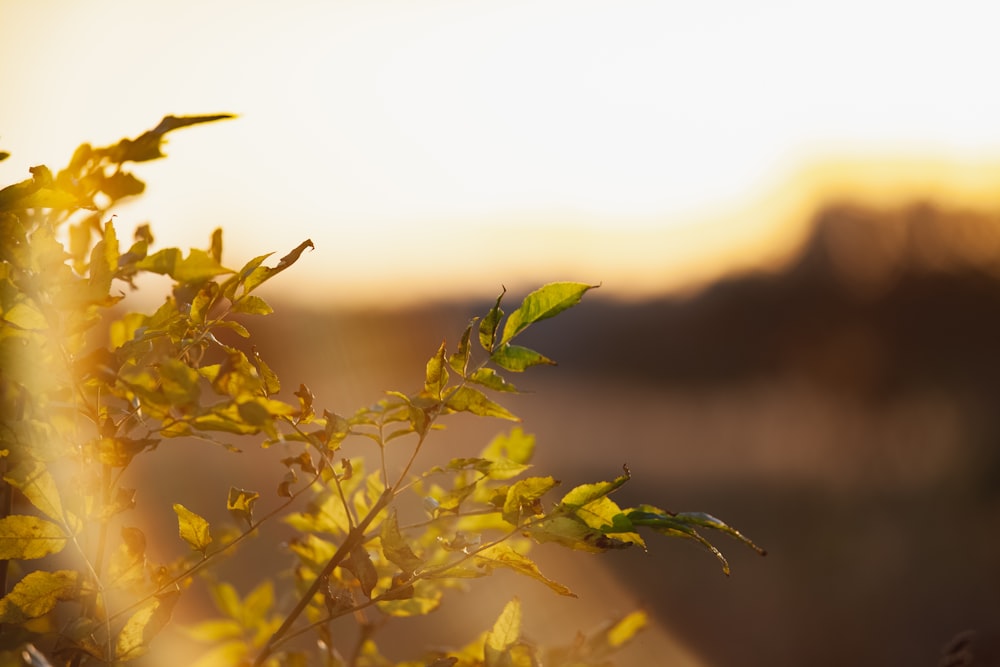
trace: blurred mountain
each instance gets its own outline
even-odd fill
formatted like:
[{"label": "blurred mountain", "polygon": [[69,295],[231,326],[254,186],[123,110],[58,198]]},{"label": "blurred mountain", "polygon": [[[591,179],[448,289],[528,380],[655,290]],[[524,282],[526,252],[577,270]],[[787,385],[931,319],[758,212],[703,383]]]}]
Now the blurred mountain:
[{"label": "blurred mountain", "polygon": [[698,389],[788,374],[804,378],[827,391],[873,399],[926,386],[989,393],[1000,389],[1000,236],[1000,217],[972,213],[952,214],[921,203],[899,211],[881,212],[849,205],[832,206],[817,216],[812,232],[795,261],[775,273],[728,277],[689,297],[664,297],[658,301],[630,304],[595,300],[563,317],[575,318],[573,336],[566,336],[566,325],[534,328],[528,334],[572,371]]}]

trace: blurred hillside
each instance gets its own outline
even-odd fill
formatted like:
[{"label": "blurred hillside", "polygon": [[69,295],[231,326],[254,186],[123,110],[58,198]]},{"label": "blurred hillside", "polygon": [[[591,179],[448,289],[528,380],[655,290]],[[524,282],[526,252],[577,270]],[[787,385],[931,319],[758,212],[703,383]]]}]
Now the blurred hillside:
[{"label": "blurred hillside", "polygon": [[[634,474],[620,501],[651,502],[674,510],[703,509],[730,521],[770,550],[765,561],[727,544],[735,574],[724,579],[710,556],[686,545],[652,540],[650,553],[615,553],[600,561],[709,665],[732,667],[775,665],[934,665],[942,646],[958,631],[1000,623],[1000,410],[1000,216],[940,210],[924,203],[886,212],[844,204],[824,209],[796,260],[775,273],[728,277],[695,295],[628,304],[590,298],[552,323],[539,323],[525,334],[525,343],[555,358],[561,367],[526,374],[519,386],[536,393],[510,403],[540,442],[539,468],[569,482],[609,478],[627,461]],[[295,311],[277,304],[278,315],[258,321],[259,348],[283,377],[308,383],[324,405],[343,412],[375,399],[386,388],[414,389],[422,378],[423,364],[446,336],[453,345],[470,317],[490,307],[484,304],[437,304],[396,312]],[[504,424],[475,425],[447,436],[474,451]],[[587,580],[556,554],[539,553],[571,588]],[[522,295],[511,295],[508,311]]]}]

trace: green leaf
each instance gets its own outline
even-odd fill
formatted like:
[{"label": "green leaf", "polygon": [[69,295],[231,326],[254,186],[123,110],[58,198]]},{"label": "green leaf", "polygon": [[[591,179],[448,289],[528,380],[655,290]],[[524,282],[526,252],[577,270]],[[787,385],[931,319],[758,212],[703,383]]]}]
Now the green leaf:
[{"label": "green leaf", "polygon": [[446,403],[446,407],[457,412],[469,412],[476,415],[502,418],[514,421],[520,421],[520,419],[498,404],[491,400],[478,390],[463,385],[449,394]]},{"label": "green leaf", "polygon": [[489,572],[498,567],[506,568],[540,581],[558,594],[571,597],[577,597],[569,588],[544,576],[534,562],[526,556],[516,551],[505,543],[500,543],[476,553],[474,561],[477,566]]},{"label": "green leaf", "polygon": [[504,327],[503,334],[500,340],[501,345],[507,343],[533,323],[552,317],[577,304],[587,291],[598,286],[571,282],[558,282],[548,284],[529,294],[518,308],[510,314]]},{"label": "green leaf", "polygon": [[0,600],[0,622],[18,624],[43,616],[52,610],[59,601],[74,599],[77,595],[77,572],[68,570],[60,570],[55,572],[39,571],[31,572],[15,585],[11,592]]},{"label": "green leaf", "polygon": [[227,499],[227,508],[232,515],[238,520],[244,521],[249,526],[253,526],[253,507],[260,495],[259,493],[231,487]]},{"label": "green leaf", "polygon": [[530,524],[527,528],[527,533],[539,543],[554,542],[573,549],[591,552],[602,552],[611,549],[619,549],[631,547],[632,543],[606,535],[601,531],[588,525],[580,517],[563,515],[555,515]]},{"label": "green leaf", "polygon": [[173,608],[180,596],[180,591],[171,591],[150,599],[137,610],[127,621],[118,635],[115,648],[115,656],[118,660],[125,661],[137,658],[147,653],[150,641],[160,632],[170,619]]},{"label": "green leaf", "polygon": [[736,530],[713,516],[702,513],[671,513],[649,505],[642,505],[627,511],[627,516],[634,526],[647,526],[664,535],[695,541],[711,552],[720,561],[724,573],[728,576],[731,571],[727,560],[719,549],[697,531],[696,526],[705,527],[723,532],[737,539],[753,549],[763,556],[766,552]]},{"label": "green leaf", "polygon": [[504,344],[491,355],[490,359],[499,366],[509,371],[521,372],[532,366],[541,365],[556,365],[556,362],[533,350],[520,346],[509,344]]},{"label": "green leaf", "polygon": [[65,546],[67,537],[59,525],[37,517],[25,515],[14,515],[0,518],[0,560],[41,558],[47,555],[60,552]]},{"label": "green leaf", "polygon": [[399,529],[396,512],[394,508],[382,525],[380,537],[383,553],[386,559],[396,565],[405,573],[411,573],[421,566],[424,561],[413,550],[406,541]]},{"label": "green leaf", "polygon": [[501,319],[503,318],[504,312],[501,307],[501,302],[506,291],[505,287],[503,292],[498,296],[496,302],[484,318],[480,322],[478,334],[480,343],[484,350],[490,353],[493,352],[496,340],[496,336]]},{"label": "green leaf", "polygon": [[201,516],[189,510],[179,503],[174,503],[173,508],[178,517],[180,537],[194,549],[204,554],[212,541],[208,522]]},{"label": "green leaf", "polygon": [[691,525],[695,525],[708,528],[722,532],[734,538],[748,546],[757,552],[761,555],[766,555],[766,551],[757,545],[751,540],[734,528],[714,516],[705,513],[697,512],[682,512],[673,514],[672,518],[676,521],[680,521]]}]

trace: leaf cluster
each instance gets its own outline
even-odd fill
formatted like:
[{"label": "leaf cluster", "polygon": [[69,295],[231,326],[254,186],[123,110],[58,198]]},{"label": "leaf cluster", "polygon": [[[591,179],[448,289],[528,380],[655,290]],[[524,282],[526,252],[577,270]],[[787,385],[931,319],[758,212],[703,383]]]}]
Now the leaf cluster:
[{"label": "leaf cluster", "polygon": [[[0,390],[3,394],[0,457],[4,485],[0,521],[0,623],[17,630],[0,641],[0,650],[34,651],[53,664],[118,664],[143,657],[185,590],[197,582],[208,587],[220,615],[189,628],[190,636],[211,644],[200,664],[389,666],[376,640],[389,619],[433,613],[445,595],[472,579],[509,569],[566,596],[573,592],[541,572],[528,554],[532,543],[553,543],[590,553],[646,545],[644,532],[692,540],[713,551],[728,574],[728,564],[703,531],[719,531],[757,548],[735,529],[707,514],[669,512],[650,505],[622,508],[610,497],[631,478],[627,468],[613,480],[578,486],[553,499],[558,480],[530,473],[535,439],[517,427],[497,436],[475,456],[456,457],[423,471],[413,470],[416,457],[450,414],[462,413],[519,422],[501,398],[518,391],[511,376],[554,361],[516,341],[527,328],[577,305],[593,285],[569,282],[551,283],[528,294],[508,315],[501,294],[485,315],[472,319],[451,350],[444,342],[429,358],[415,392],[390,391],[373,404],[346,415],[322,409],[305,383],[289,393],[256,348],[236,341],[252,338],[243,317],[273,312],[257,288],[296,263],[313,242],[303,242],[272,264],[267,253],[231,269],[224,264],[222,230],[213,231],[207,249],[153,249],[153,233],[143,224],[123,252],[110,211],[119,200],[142,193],[145,185],[124,165],[162,157],[163,135],[180,128],[230,117],[221,115],[168,118],[148,132],[105,148],[81,146],[58,174],[37,166],[29,179],[0,190]],[[157,562],[142,528],[127,524],[139,494],[122,482],[135,457],[152,453],[165,439],[193,438],[237,452],[235,436],[255,436],[264,447],[282,444],[276,487],[266,492],[230,487],[219,494],[233,523],[210,526],[209,509],[173,503],[178,537],[188,553],[172,562]],[[546,651],[521,640],[519,601],[506,606],[493,628],[460,649],[426,656],[405,666],[602,665],[645,624],[641,611],[621,618],[601,632]],[[290,590],[278,592],[279,579],[264,571],[249,593],[242,596],[218,566],[266,522],[279,522],[295,536],[288,541]],[[172,290],[153,312],[121,312],[115,307],[144,272],[168,277]],[[357,637],[346,645],[334,631],[342,619],[357,625]],[[393,446],[408,454],[402,467],[390,467],[385,451]],[[297,638],[313,636],[320,655],[309,656]]]}]

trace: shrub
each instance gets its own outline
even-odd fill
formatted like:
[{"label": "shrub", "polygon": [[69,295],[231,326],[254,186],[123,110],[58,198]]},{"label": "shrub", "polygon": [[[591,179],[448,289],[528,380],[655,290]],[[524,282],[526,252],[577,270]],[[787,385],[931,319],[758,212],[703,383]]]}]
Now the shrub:
[{"label": "shrub", "polygon": [[[510,376],[553,361],[515,342],[524,329],[576,305],[594,286],[568,282],[543,285],[506,314],[502,294],[481,318],[473,318],[452,349],[443,344],[429,358],[419,392],[387,392],[382,399],[347,416],[323,410],[305,383],[289,394],[255,348],[222,341],[252,336],[235,315],[269,315],[273,310],[257,292],[259,287],[296,263],[313,242],[305,240],[275,263],[263,254],[234,269],[223,265],[222,230],[213,231],[208,249],[150,251],[154,240],[148,225],[139,226],[128,249],[122,252],[111,212],[120,200],[142,193],[145,186],[125,165],[160,158],[164,135],[177,129],[230,116],[169,117],[137,138],[99,149],[83,144],[61,172],[32,167],[31,178],[0,190],[0,283],[3,505],[0,514],[0,617],[6,661],[76,665],[128,662],[146,654],[184,590],[196,584],[208,587],[220,616],[200,622],[190,633],[211,643],[203,665],[387,665],[377,642],[383,618],[430,614],[454,583],[508,569],[537,580],[562,596],[572,592],[540,571],[528,555],[531,542],[553,542],[590,553],[645,545],[644,532],[694,540],[715,554],[728,574],[725,558],[701,533],[718,530],[758,549],[734,529],[708,514],[668,512],[651,505],[622,508],[610,497],[631,478],[627,468],[612,480],[578,486],[549,501],[558,482],[550,476],[529,474],[535,440],[517,427],[499,435],[474,456],[451,458],[418,473],[413,460],[448,416],[458,413],[518,421],[496,398],[517,391]],[[231,487],[224,496],[232,525],[208,525],[204,509],[172,504],[187,555],[173,562],[155,563],[143,528],[127,524],[139,494],[120,481],[136,457],[151,455],[165,439],[195,437],[229,446],[236,435],[294,448],[282,461],[284,480],[271,492]],[[632,612],[584,640],[543,651],[520,639],[520,604],[515,598],[502,611],[495,625],[463,647],[400,665],[598,665],[645,624],[643,612]],[[227,579],[226,557],[265,523],[281,521],[297,534],[288,547],[295,595],[277,595],[271,572],[257,571],[258,585],[243,597]],[[146,272],[170,277],[172,289],[154,313],[121,312],[122,288]],[[345,650],[331,631],[333,620],[353,617],[360,632]],[[401,471],[386,464],[389,447],[408,452]],[[309,633],[319,638],[312,659],[294,638]],[[415,508],[424,514],[408,523],[399,518]]]}]

